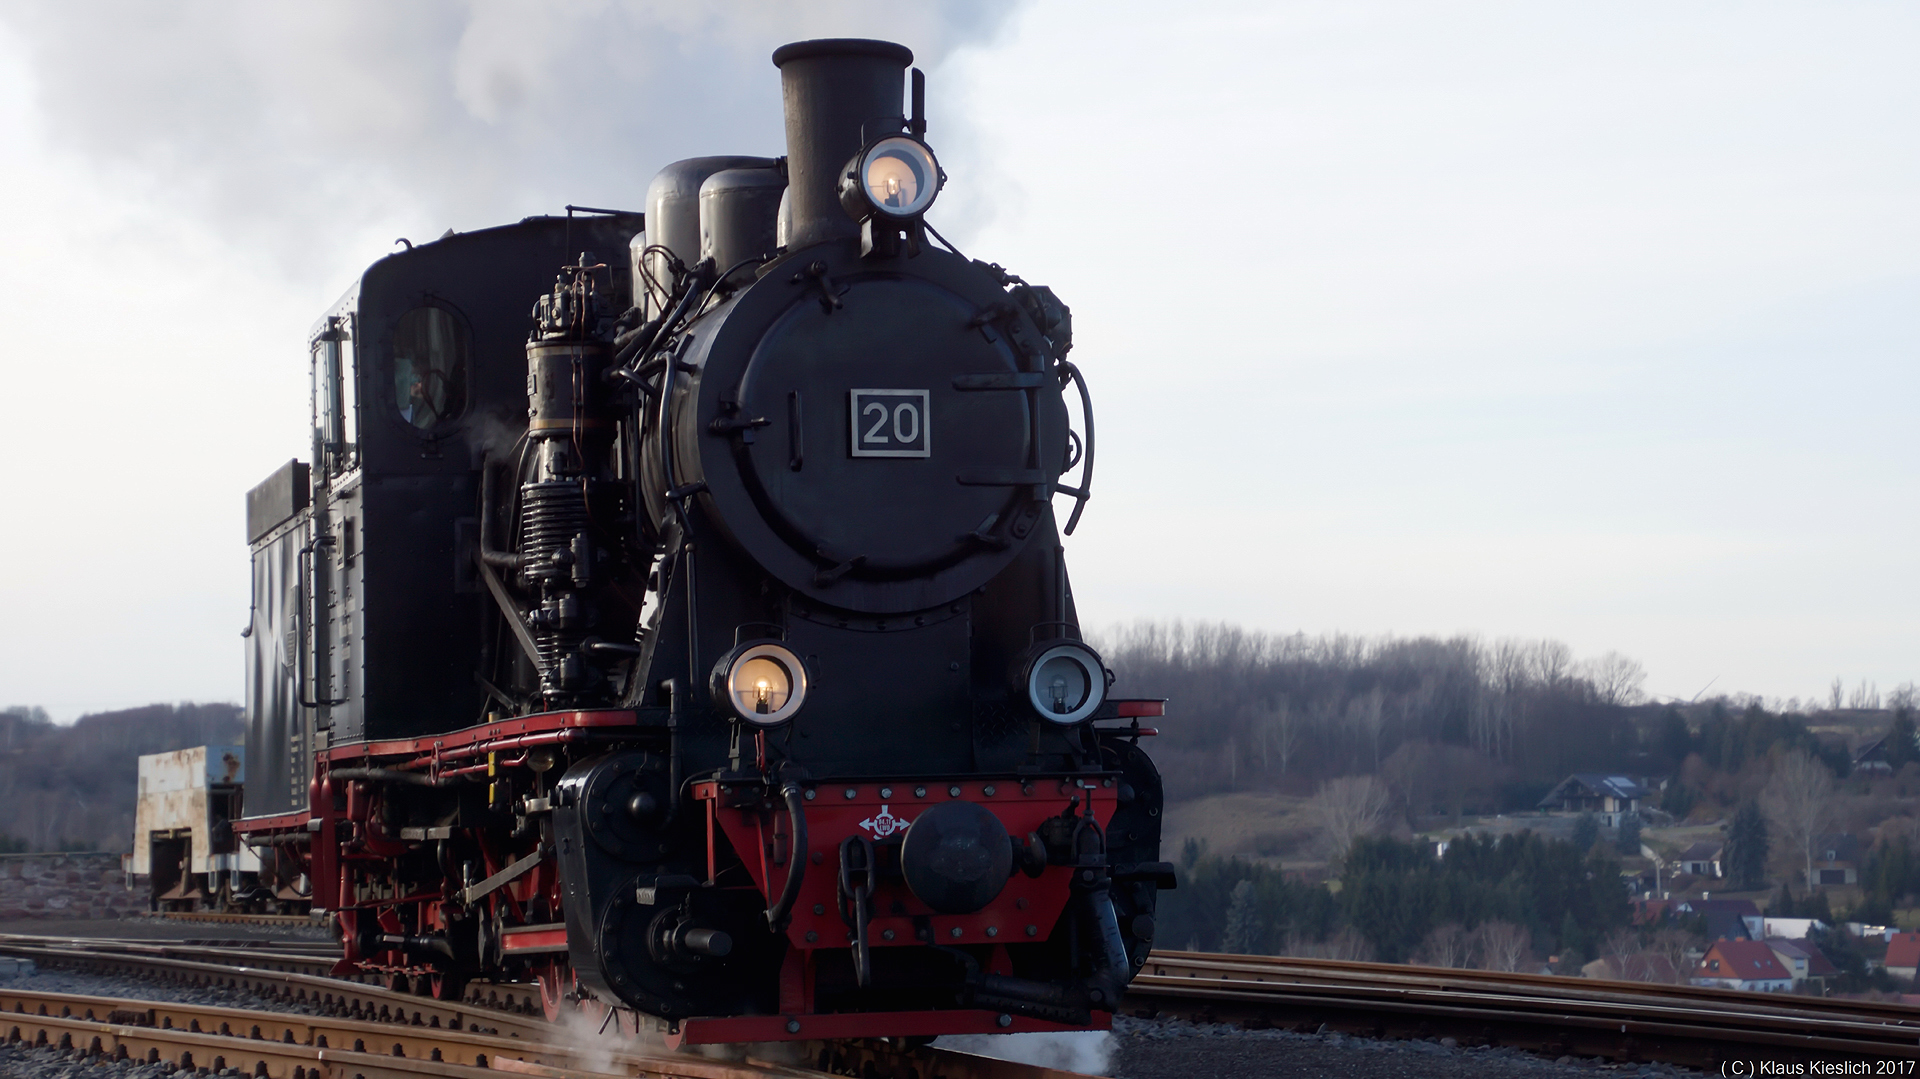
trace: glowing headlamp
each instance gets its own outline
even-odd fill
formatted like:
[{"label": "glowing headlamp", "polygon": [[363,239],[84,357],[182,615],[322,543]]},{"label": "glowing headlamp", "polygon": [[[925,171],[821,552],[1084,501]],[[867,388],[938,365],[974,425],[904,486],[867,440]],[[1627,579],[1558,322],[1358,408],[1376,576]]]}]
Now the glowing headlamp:
[{"label": "glowing headlamp", "polygon": [[[922,142],[903,136],[891,136],[877,141],[861,152],[850,171],[853,191],[844,193],[857,195],[866,211],[898,221],[905,221],[917,217],[930,207],[942,184],[942,175],[933,154]],[[859,218],[867,215],[850,208]]]},{"label": "glowing headlamp", "polygon": [[804,702],[807,690],[807,677],[804,666],[793,652],[780,643],[761,641],[741,645],[720,660],[713,669],[710,688],[715,703],[738,719],[756,726],[769,727],[787,722],[795,716]]},{"label": "glowing headlamp", "polygon": [[922,218],[946,179],[930,149],[917,138],[906,135],[890,135],[868,145],[846,165],[839,187],[840,203],[847,213],[861,224],[862,257],[891,257],[901,252],[900,234],[906,233],[906,254],[918,255],[924,232]]}]

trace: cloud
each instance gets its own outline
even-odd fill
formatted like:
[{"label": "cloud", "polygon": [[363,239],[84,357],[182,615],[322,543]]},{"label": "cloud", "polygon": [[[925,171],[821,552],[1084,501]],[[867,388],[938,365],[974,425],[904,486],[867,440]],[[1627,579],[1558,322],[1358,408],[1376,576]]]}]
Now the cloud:
[{"label": "cloud", "polygon": [[234,241],[257,247],[293,276],[340,275],[343,242],[363,243],[366,230],[392,227],[419,236],[479,227],[575,203],[637,207],[653,170],[678,157],[717,153],[779,153],[782,144],[778,83],[769,52],[784,41],[821,36],[871,36],[903,41],[930,68],[958,49],[994,40],[1016,0],[903,4],[848,0],[800,5],[773,0],[711,5],[635,0],[551,4],[519,0],[244,4],[201,0],[165,5],[125,0],[115,3],[10,5],[0,18],[24,43],[44,127],[54,143],[170,210],[207,223]]}]

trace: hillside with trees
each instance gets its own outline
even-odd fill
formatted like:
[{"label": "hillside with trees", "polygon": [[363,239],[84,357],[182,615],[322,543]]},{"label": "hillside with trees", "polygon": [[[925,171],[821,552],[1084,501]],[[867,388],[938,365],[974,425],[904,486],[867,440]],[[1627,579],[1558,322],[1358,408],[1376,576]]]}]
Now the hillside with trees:
[{"label": "hillside with trees", "polygon": [[41,709],[16,707],[0,712],[0,804],[8,808],[8,819],[0,828],[0,845],[15,851],[89,849],[123,851],[131,848],[139,756],[207,744],[238,744],[245,738],[240,709],[233,704],[162,704],[83,716],[70,725],[54,724]]},{"label": "hillside with trees", "polygon": [[[1873,687],[1833,685],[1822,700],[1769,701],[1737,694],[1690,702],[1646,700],[1640,665],[1616,653],[1585,661],[1554,641],[1276,636],[1220,625],[1147,625],[1113,633],[1099,643],[1118,676],[1114,693],[1171,699],[1150,750],[1166,779],[1171,837],[1189,842],[1180,861],[1182,890],[1168,897],[1163,920],[1168,946],[1483,964],[1502,962],[1522,937],[1537,960],[1554,953],[1574,962],[1656,947],[1654,928],[1629,928],[1623,914],[1628,894],[1670,887],[1675,875],[1698,895],[1746,893],[1771,911],[1813,910],[1887,925],[1920,900],[1920,751],[1911,683],[1882,698]],[[1627,777],[1646,788],[1636,810],[1603,829],[1593,817],[1542,813],[1541,798],[1574,773]],[[1721,875],[1696,880],[1675,867],[1689,844],[1716,850]],[[1834,844],[1858,844],[1858,883],[1827,882]],[[1266,806],[1272,827],[1208,819],[1209,806],[1246,815]],[[1661,927],[1659,948],[1682,955],[1688,927]]]},{"label": "hillside with trees", "polygon": [[1434,777],[1443,787],[1408,791],[1417,801],[1435,799],[1474,809],[1535,801],[1570,771],[1618,770],[1636,766],[1647,751],[1635,722],[1645,674],[1637,663],[1615,653],[1581,664],[1560,641],[1506,641],[1488,644],[1473,638],[1385,638],[1274,636],[1223,625],[1143,624],[1099,642],[1118,677],[1115,694],[1169,697],[1173,702],[1153,750],[1175,800],[1227,790],[1256,789],[1303,791],[1323,777],[1362,774]]}]

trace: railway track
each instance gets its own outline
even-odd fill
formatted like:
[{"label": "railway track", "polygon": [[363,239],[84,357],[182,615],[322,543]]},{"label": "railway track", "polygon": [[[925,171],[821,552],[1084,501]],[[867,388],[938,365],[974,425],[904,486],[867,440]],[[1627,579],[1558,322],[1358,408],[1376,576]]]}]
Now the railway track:
[{"label": "railway track", "polygon": [[227,941],[180,943],[98,938],[55,938],[0,934],[0,952],[48,966],[244,990],[306,1011],[273,1011],[24,991],[0,986],[0,1038],[114,1058],[173,1062],[181,1068],[230,1068],[269,1079],[380,1079],[399,1076],[496,1077],[502,1072],[546,1077],[607,1075],[651,1079],[797,1079],[827,1075],[869,1075],[919,1079],[1077,1079],[1074,1073],[942,1050],[873,1043],[797,1042],[783,1047],[797,1064],[750,1059],[731,1062],[666,1052],[636,1052],[621,1043],[597,1044],[590,1032],[550,1023],[541,1016],[535,986],[477,986],[463,1003],[444,1002],[325,975],[338,955],[312,954],[310,946]]},{"label": "railway track", "polygon": [[584,1039],[560,1027],[549,1027],[539,1039],[358,1019],[0,989],[0,1031],[8,1041],[48,1045],[107,1058],[172,1063],[183,1069],[237,1069],[241,1074],[282,1079],[478,1076],[499,1074],[644,1077],[653,1079],[801,1079],[819,1072],[765,1061],[730,1062],[580,1044]]},{"label": "railway track", "polygon": [[1782,1063],[1841,1060],[1920,1060],[1920,1009],[1896,1004],[1688,987],[1337,961],[1156,951],[1129,991],[1126,1008],[1140,1017],[1174,1016],[1260,1028],[1327,1029],[1376,1038],[1452,1036],[1464,1045],[1505,1045],[1550,1055],[1600,1056],[1623,1061],[1676,1063],[1712,1071],[1726,1061],[1762,1059]]},{"label": "railway track", "polygon": [[298,926],[326,926],[330,924],[326,916],[305,914],[279,915],[210,911],[161,911],[138,914],[139,919],[160,921],[201,922],[215,924],[242,924]]},{"label": "railway track", "polygon": [[[1324,1029],[1377,1038],[1451,1037],[1464,1045],[1503,1045],[1546,1054],[1674,1063],[1715,1071],[1723,1061],[1760,1058],[1780,1062],[1875,1059],[1920,1061],[1920,1009],[1889,1003],[1385,964],[1157,951],[1130,990],[1124,1010],[1139,1017],[1177,1017],[1261,1028]],[[336,1022],[361,1022],[389,1031],[443,1031],[535,1043],[551,1041],[555,1028],[541,1017],[533,986],[476,985],[462,1003],[442,1002],[330,975],[338,950],[319,941],[141,940],[0,935],[0,953],[28,957],[44,965],[238,988],[323,1011]],[[818,1043],[809,1050],[810,1062],[852,1073],[868,1063],[917,1075],[1032,1077],[1040,1072],[1012,1064],[989,1073],[958,1059],[931,1073],[919,1058],[843,1043]]]}]

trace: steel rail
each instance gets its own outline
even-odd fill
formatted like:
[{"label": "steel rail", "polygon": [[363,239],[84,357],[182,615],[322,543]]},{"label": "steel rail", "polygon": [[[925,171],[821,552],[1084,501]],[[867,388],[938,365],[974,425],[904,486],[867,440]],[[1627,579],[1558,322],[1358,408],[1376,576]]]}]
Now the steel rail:
[{"label": "steel rail", "polygon": [[[117,1059],[172,1062],[184,1070],[233,1068],[261,1079],[382,1079],[389,1076],[488,1076],[502,1072],[549,1077],[619,1077],[623,1079],[817,1079],[823,1072],[748,1057],[743,1063],[608,1047],[583,1047],[560,1040],[578,1037],[551,1025],[542,1041],[502,1037],[481,1033],[282,1012],[0,989],[0,1038]],[[933,1079],[1082,1079],[1075,1073],[939,1050],[893,1051],[884,1046],[853,1047],[802,1042],[797,1048],[837,1074],[921,1075]]]},{"label": "steel rail", "polygon": [[[156,955],[131,954],[101,949],[59,948],[0,941],[0,954],[29,958],[43,966],[138,976],[155,976],[179,982],[248,990],[295,1003],[305,1002],[335,1014],[416,1026],[482,1030],[511,1037],[537,1039],[552,1027],[542,1017],[536,987],[480,986],[462,1002],[439,1001],[339,978],[267,969],[249,965],[224,965]],[[495,999],[488,1002],[477,999],[481,988]]]},{"label": "steel rail", "polygon": [[[380,1058],[385,1068],[397,1061],[453,1065],[482,1070],[522,1071],[521,1065],[543,1066],[570,1074],[590,1073],[652,1079],[783,1079],[810,1074],[778,1065],[743,1066],[708,1059],[607,1049],[598,1051],[564,1043],[569,1034],[562,1028],[549,1026],[545,1040],[527,1040],[466,1031],[291,1013],[0,989],[0,1030],[11,1040],[17,1027],[20,1040],[39,1041],[39,1021],[57,1019],[105,1026],[116,1034],[114,1044],[96,1030],[87,1037],[101,1039],[100,1052],[114,1056],[121,1030],[137,1030],[136,1039],[163,1040],[174,1033],[198,1036],[182,1050],[197,1053],[197,1061],[210,1062],[209,1051],[224,1059],[221,1064],[255,1072],[264,1063],[268,1075],[277,1077],[276,1065],[293,1056],[309,1062],[309,1073],[333,1051]],[[84,1044],[74,1036],[70,1048]]]},{"label": "steel rail", "polygon": [[329,920],[323,916],[301,914],[297,915],[275,915],[233,912],[205,911],[160,911],[139,913],[137,917],[144,920],[240,924],[307,926],[325,926]]},{"label": "steel rail", "polygon": [[1326,1028],[1375,1037],[1424,1037],[1450,1033],[1464,1044],[1502,1044],[1546,1053],[1671,1062],[1712,1069],[1727,1060],[1920,1059],[1920,1009],[1872,1003],[1719,990],[1363,963],[1167,952],[1154,954],[1129,991],[1128,1002],[1136,1016],[1181,1015],[1208,1021],[1236,1021],[1251,1027],[1289,1026],[1307,1030]]},{"label": "steel rail", "polygon": [[1756,1005],[1770,1009],[1790,1007],[1814,1013],[1876,1016],[1920,1025],[1920,1007],[1882,1001],[1780,994],[1762,994],[1713,987],[1566,977],[1562,976],[1323,959],[1154,950],[1142,973],[1176,976],[1271,978],[1277,972],[1292,980],[1320,977],[1336,980],[1381,980],[1408,979],[1427,983],[1438,977],[1462,992],[1473,992],[1478,986],[1537,987],[1544,990],[1585,989],[1628,993],[1637,998],[1651,997],[1732,1005]]},{"label": "steel rail", "polygon": [[[821,1070],[811,1072],[749,1058],[750,1071],[705,1058],[608,1052],[586,1058],[613,1071],[585,1069],[577,1049],[552,1043],[574,1036],[539,1016],[536,987],[475,985],[464,1002],[443,1002],[325,976],[199,961],[178,955],[194,950],[144,941],[0,937],[0,953],[32,958],[45,965],[149,976],[249,990],[285,1002],[318,1008],[324,1015],[25,993],[0,989],[0,1038],[25,1021],[20,1037],[32,1042],[43,1028],[50,1043],[87,1048],[98,1038],[102,1053],[115,1055],[122,1044],[131,1056],[179,1061],[182,1051],[204,1066],[212,1057],[247,1061],[243,1071],[264,1066],[271,1079],[485,1074],[667,1076],[677,1079],[888,1074],[948,1079],[1077,1079],[1075,1073],[926,1047],[911,1049],[879,1042],[801,1042],[792,1047]],[[481,991],[497,998],[504,990],[506,1007],[531,1015],[509,1014],[476,999]],[[56,1002],[42,1016],[27,1000]],[[486,1072],[466,1062],[487,1054]],[[248,1047],[237,1055],[228,1051],[236,1041]],[[209,1037],[231,1041],[194,1042]]]},{"label": "steel rail", "polygon": [[123,959],[147,958],[160,962],[191,962],[321,976],[329,974],[338,963],[338,949],[329,954],[313,951],[234,947],[229,944],[207,945],[141,940],[109,940],[78,938],[30,938],[11,936],[0,938],[0,950],[9,954],[27,954],[16,949],[47,949],[64,953],[78,953]]}]

